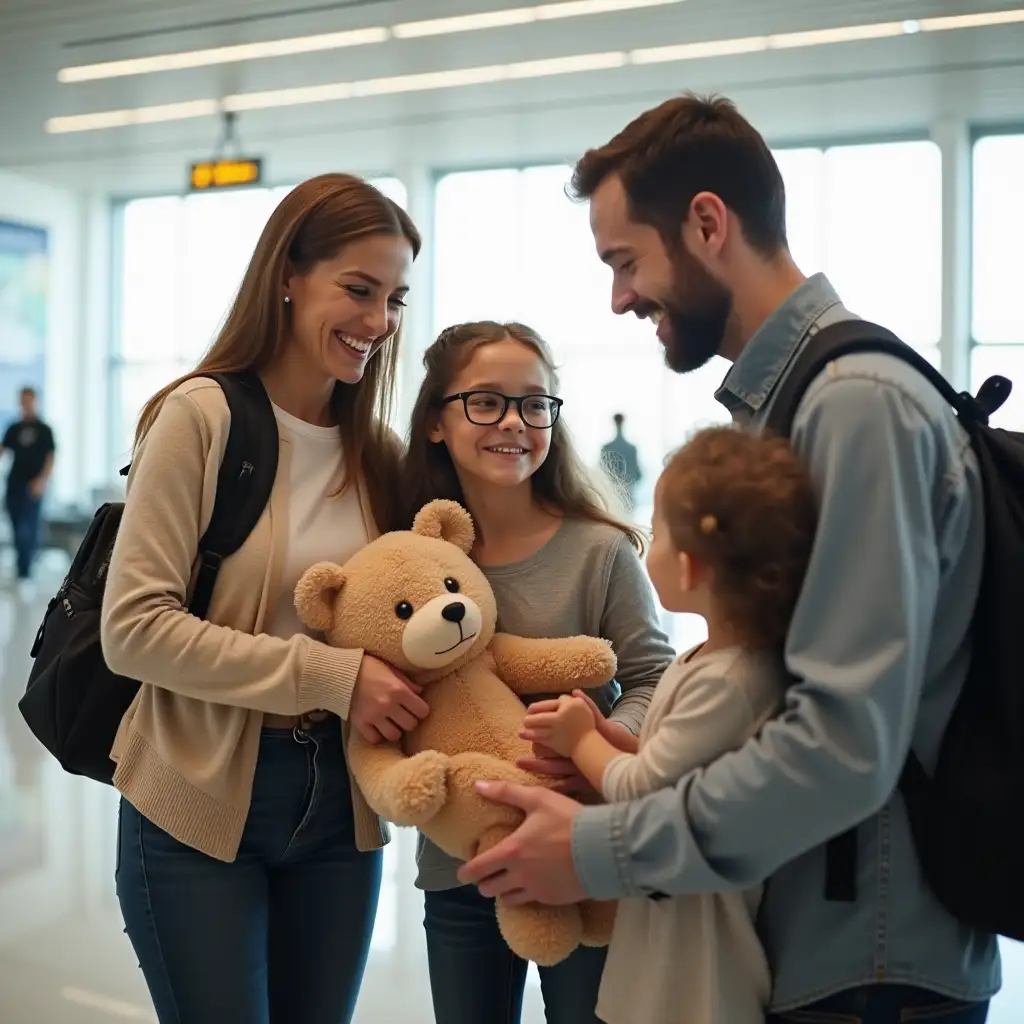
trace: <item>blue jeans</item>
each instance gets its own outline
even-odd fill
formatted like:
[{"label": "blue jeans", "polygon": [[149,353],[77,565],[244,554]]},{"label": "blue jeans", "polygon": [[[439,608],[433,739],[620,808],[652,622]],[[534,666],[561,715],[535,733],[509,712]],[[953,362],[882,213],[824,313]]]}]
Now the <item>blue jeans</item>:
[{"label": "blue jeans", "polygon": [[923,1021],[932,1024],[984,1024],[988,1014],[989,1002],[967,1003],[949,999],[928,990],[902,985],[875,984],[848,990],[807,1006],[768,1017],[766,1024],[916,1024]]},{"label": "blue jeans", "polygon": [[262,734],[250,809],[236,861],[217,861],[173,839],[122,799],[120,807],[116,888],[126,928],[144,975],[161,1024],[346,1024],[351,1020],[369,949],[381,879],[381,852],[361,853],[356,850],[349,784],[338,720],[333,717],[306,730],[265,729]]},{"label": "blue jeans", "polygon": [[38,547],[41,510],[41,500],[32,496],[29,492],[27,483],[9,483],[6,494],[6,510],[11,524],[13,545],[16,553],[17,577],[22,580],[30,578],[32,564]]},{"label": "blue jeans", "polygon": [[[432,998],[436,1024],[519,1024],[528,964],[509,950],[498,928],[493,900],[481,896],[475,885],[425,893],[425,925]],[[599,1024],[595,1011],[599,985],[606,957],[606,948],[580,948],[555,966],[538,968],[547,1024]]]}]

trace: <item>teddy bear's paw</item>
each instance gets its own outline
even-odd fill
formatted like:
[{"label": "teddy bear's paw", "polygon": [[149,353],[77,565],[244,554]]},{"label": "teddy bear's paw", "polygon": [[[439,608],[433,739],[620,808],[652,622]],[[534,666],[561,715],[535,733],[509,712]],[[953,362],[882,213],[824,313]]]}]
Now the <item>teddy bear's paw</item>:
[{"label": "teddy bear's paw", "polygon": [[601,647],[595,650],[595,666],[596,670],[603,674],[607,674],[611,677],[614,677],[617,667],[617,661],[611,641],[602,638]]},{"label": "teddy bear's paw", "polygon": [[520,957],[534,962],[540,966],[553,966],[573,952],[581,943],[583,930],[578,905],[554,907],[531,904],[509,907],[499,900],[496,909],[500,930],[510,949]]},{"label": "teddy bear's paw", "polygon": [[581,902],[578,906],[582,921],[582,945],[593,947],[604,947],[610,943],[618,905],[617,901],[596,901],[589,900]]},{"label": "teddy bear's paw", "polygon": [[397,825],[419,827],[425,825],[439,813],[447,798],[447,776],[449,761],[448,756],[434,750],[426,750],[412,756],[402,764],[396,794],[393,802],[394,814],[391,820]]}]

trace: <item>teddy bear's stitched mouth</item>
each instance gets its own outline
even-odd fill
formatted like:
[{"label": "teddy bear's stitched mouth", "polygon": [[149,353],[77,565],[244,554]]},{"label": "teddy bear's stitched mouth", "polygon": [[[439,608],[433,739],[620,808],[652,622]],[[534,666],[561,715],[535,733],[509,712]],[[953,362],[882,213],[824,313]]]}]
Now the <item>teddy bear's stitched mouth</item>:
[{"label": "teddy bear's stitched mouth", "polygon": [[435,656],[443,655],[454,650],[463,644],[472,640],[478,635],[474,632],[473,634],[462,638],[453,646],[441,651],[434,652]]}]

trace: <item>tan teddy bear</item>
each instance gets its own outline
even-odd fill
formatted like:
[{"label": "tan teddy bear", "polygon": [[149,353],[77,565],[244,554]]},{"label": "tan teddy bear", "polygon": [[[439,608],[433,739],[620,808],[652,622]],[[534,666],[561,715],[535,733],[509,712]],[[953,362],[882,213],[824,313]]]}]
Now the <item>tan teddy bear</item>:
[{"label": "tan teddy bear", "polygon": [[[388,822],[417,828],[446,852],[464,861],[496,844],[520,824],[522,811],[483,800],[473,788],[477,780],[501,780],[534,786],[551,786],[553,778],[520,770],[515,761],[532,753],[529,744],[518,737],[526,709],[518,695],[563,692],[604,684],[614,677],[617,662],[608,642],[593,637],[530,639],[495,633],[497,613],[493,592],[485,576],[468,556],[475,538],[470,515],[454,501],[436,500],[420,509],[412,530],[386,533],[359,551],[343,566],[321,562],[305,572],[296,589],[295,604],[302,620],[336,646],[361,649],[393,665],[423,687],[430,714],[397,744],[370,745],[353,730],[348,743],[349,768],[371,807]],[[504,938],[514,952],[541,965],[555,964],[580,945],[607,945],[616,905],[590,902],[561,907],[509,906],[498,900],[497,917]]]}]

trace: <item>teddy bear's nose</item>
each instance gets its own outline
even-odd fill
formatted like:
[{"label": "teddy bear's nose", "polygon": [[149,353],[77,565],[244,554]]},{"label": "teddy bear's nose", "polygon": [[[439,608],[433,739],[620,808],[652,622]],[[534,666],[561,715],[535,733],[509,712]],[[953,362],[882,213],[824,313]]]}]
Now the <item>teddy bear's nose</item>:
[{"label": "teddy bear's nose", "polygon": [[463,602],[458,601],[447,604],[442,610],[442,618],[453,623],[458,623],[462,621],[466,612],[466,608]]}]

